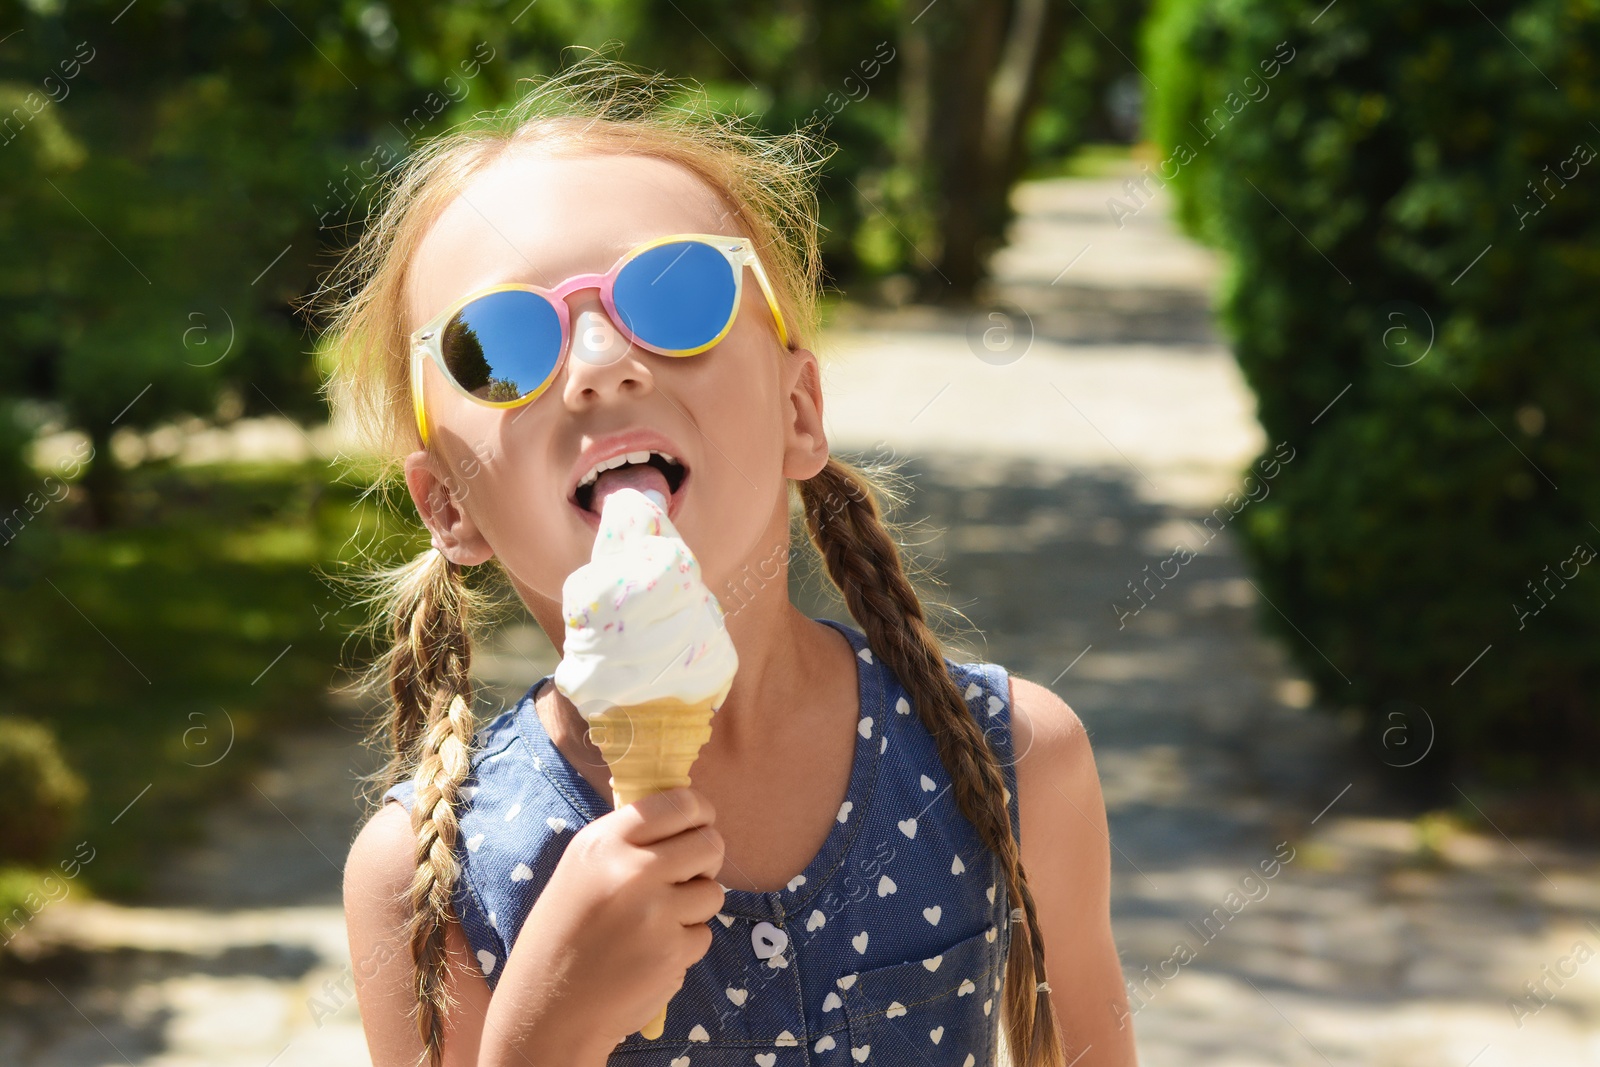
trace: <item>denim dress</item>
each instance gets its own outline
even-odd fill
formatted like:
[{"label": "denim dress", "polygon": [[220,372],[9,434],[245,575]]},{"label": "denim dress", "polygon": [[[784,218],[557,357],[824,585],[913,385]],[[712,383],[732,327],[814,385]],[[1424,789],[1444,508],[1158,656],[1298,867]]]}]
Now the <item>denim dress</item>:
[{"label": "denim dress", "polygon": [[[775,1067],[877,1065],[881,1067],[988,1067],[995,1059],[1005,958],[1010,944],[1005,878],[1001,864],[954,802],[950,778],[901,684],[855,627],[819,618],[842,632],[855,648],[860,708],[849,788],[819,853],[783,889],[765,892],[726,889],[724,907],[708,924],[714,936],[709,952],[687,970],[682,988],[668,1004],[663,1036],[652,1041],[635,1032],[616,1046],[607,1061],[615,1067]],[[463,868],[453,899],[469,945],[491,990],[527,916],[576,829],[614,809],[552,743],[533,704],[548,675],[475,735],[456,848]],[[1002,765],[1013,833],[1020,829],[1006,671],[994,664],[945,660]],[[385,793],[412,810],[415,784],[408,779]]]}]

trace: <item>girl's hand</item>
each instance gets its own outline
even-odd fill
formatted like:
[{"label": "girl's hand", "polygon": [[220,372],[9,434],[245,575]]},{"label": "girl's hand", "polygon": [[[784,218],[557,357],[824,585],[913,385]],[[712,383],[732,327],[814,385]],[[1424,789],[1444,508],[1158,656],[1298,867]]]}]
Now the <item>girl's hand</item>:
[{"label": "girl's hand", "polygon": [[[574,835],[550,880],[533,907],[507,962],[522,974],[545,973],[548,995],[563,1003],[547,1005],[552,1011],[584,1017],[583,1029],[607,1049],[650,1022],[681,986],[687,968],[704,956],[713,941],[708,922],[722,907],[725,894],[716,877],[723,863],[724,841],[712,824],[716,813],[707,798],[689,786],[646,797],[588,823]],[[517,959],[532,954],[538,961]]]}]

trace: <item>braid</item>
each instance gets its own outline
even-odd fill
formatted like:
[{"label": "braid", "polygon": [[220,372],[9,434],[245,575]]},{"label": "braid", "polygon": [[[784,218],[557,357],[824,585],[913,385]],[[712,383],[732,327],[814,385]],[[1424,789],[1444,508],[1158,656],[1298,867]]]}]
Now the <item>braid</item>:
[{"label": "braid", "polygon": [[467,625],[472,599],[465,589],[460,567],[433,548],[405,567],[407,580],[392,612],[394,644],[387,661],[393,712],[391,723],[397,759],[415,751],[415,794],[411,820],[416,833],[416,871],[408,894],[414,912],[407,932],[416,969],[417,1028],[432,1067],[440,1065],[443,1051],[443,1019],[453,1005],[445,985],[445,936],[448,925],[458,921],[451,898],[461,870],[456,854],[460,789],[470,770],[470,749],[475,730],[469,674],[470,648]]},{"label": "braid", "polygon": [[1008,953],[1004,997],[1007,1043],[1017,1067],[1060,1067],[1063,1058],[1055,1015],[1045,984],[1044,947],[1016,836],[1012,833],[1001,766],[944,662],[941,644],[927,624],[921,603],[903,567],[899,549],[885,525],[867,475],[832,456],[822,471],[799,485],[810,533],[851,613],[863,625],[870,645],[907,689],[920,718],[937,745],[941,760],[951,778],[955,803],[1002,862],[1013,921],[1025,922],[1029,951]]}]

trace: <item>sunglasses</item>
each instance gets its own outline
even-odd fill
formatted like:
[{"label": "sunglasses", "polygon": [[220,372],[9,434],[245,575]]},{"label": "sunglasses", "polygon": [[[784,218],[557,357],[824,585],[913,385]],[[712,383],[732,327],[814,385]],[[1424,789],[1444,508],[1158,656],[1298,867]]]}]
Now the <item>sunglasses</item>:
[{"label": "sunglasses", "polygon": [[649,240],[628,251],[604,274],[577,274],[552,289],[530,284],[501,284],[475,292],[451,305],[411,335],[411,385],[418,426],[424,448],[429,440],[423,402],[423,368],[430,358],[457,393],[485,406],[509,409],[531,403],[555,380],[567,358],[572,327],[567,295],[597,287],[608,315],[626,338],[646,350],[668,356],[692,356],[714,347],[732,329],[741,301],[745,264],[752,268],[774,318],[780,342],[788,348],[788,333],[771,284],[748,238],[702,234],[675,234]]}]

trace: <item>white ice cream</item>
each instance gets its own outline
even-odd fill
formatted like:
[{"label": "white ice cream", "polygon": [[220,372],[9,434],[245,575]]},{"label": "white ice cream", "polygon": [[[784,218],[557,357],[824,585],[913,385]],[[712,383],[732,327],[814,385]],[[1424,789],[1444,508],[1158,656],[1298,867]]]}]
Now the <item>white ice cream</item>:
[{"label": "white ice cream", "polygon": [[702,580],[698,562],[660,507],[647,494],[625,487],[606,496],[590,562],[576,569],[564,582],[565,654],[553,675],[556,686],[589,718],[614,706],[628,706],[669,698],[692,703],[709,697],[714,708],[725,700],[739,661],[725,626],[723,609]]}]

